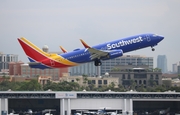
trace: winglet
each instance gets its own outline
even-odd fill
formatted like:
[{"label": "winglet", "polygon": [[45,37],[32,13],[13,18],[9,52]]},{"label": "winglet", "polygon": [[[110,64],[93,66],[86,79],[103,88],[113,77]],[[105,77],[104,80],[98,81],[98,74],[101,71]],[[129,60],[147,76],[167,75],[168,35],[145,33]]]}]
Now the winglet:
[{"label": "winglet", "polygon": [[67,49],[66,51],[62,46],[59,46],[61,50],[65,53],[67,53]]},{"label": "winglet", "polygon": [[81,42],[85,48],[92,48],[90,46],[85,43],[81,38],[80,40]]}]

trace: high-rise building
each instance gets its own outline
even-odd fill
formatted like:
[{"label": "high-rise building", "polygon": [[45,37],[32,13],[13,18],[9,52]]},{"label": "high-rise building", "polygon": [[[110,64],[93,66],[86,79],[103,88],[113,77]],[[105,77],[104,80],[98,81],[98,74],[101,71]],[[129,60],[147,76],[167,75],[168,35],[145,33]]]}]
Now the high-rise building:
[{"label": "high-rise building", "polygon": [[162,72],[163,73],[167,73],[168,72],[167,67],[167,60],[166,55],[158,55],[157,60],[157,68],[160,68]]},{"label": "high-rise building", "polygon": [[177,67],[177,73],[180,74],[180,65],[178,66]]},{"label": "high-rise building", "polygon": [[124,55],[124,56],[113,59],[108,60],[104,60],[103,59],[102,64],[100,68],[98,68],[94,66],[94,62],[93,62],[82,64],[78,66],[72,67],[70,68],[70,72],[72,76],[77,75],[82,75],[84,74],[90,76],[94,76],[98,75],[98,71],[100,71],[100,74],[103,75],[106,73],[111,71],[114,66],[121,65],[146,65],[150,68],[153,68],[153,57],[149,57],[137,55]]},{"label": "high-rise building", "polygon": [[12,62],[17,62],[18,60],[18,55],[10,54],[6,54],[0,53],[0,71],[4,70],[9,69],[9,63]]},{"label": "high-rise building", "polygon": [[172,65],[172,71],[173,73],[177,73],[177,65],[178,67],[177,63],[173,64]]}]

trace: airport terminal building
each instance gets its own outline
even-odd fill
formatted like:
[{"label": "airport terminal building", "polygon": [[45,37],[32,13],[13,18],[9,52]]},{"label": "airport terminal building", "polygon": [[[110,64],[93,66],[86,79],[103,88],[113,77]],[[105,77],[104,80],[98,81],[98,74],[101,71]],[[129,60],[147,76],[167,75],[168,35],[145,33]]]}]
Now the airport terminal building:
[{"label": "airport terminal building", "polygon": [[10,114],[13,110],[15,114],[21,114],[26,113],[28,109],[32,110],[34,114],[44,114],[43,112],[46,110],[53,110],[53,115],[73,115],[78,112],[80,112],[83,114],[84,111],[92,111],[103,110],[103,109],[109,112],[116,112],[117,115],[131,115],[140,113],[145,112],[151,113],[154,112],[161,112],[161,110],[168,110],[168,112],[178,112],[179,109],[180,111],[180,93],[167,91],[169,92],[136,92],[132,91],[126,92],[115,92],[111,91],[103,92],[88,92],[84,91],[80,92],[62,92],[56,91],[58,92],[52,91],[32,91],[34,92],[20,91],[17,92],[13,91],[1,91],[0,94],[0,110],[1,115],[5,115]]}]

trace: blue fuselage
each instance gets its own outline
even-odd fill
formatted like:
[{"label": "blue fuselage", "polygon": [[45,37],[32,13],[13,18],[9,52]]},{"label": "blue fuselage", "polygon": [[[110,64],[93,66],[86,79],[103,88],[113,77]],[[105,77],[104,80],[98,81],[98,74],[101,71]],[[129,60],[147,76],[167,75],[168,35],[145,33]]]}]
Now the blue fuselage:
[{"label": "blue fuselage", "polygon": [[[137,35],[125,38],[119,39],[114,41],[108,42],[94,46],[92,48],[104,51],[118,50],[122,50],[123,52],[124,53],[129,52],[135,50],[141,49],[147,47],[152,47],[157,45],[164,37],[154,34],[139,34],[141,35]],[[59,54],[66,59],[67,59],[73,62],[79,63],[83,63],[93,61],[90,57],[91,55],[87,49],[85,48],[81,49],[77,49],[73,51],[67,53]]]}]

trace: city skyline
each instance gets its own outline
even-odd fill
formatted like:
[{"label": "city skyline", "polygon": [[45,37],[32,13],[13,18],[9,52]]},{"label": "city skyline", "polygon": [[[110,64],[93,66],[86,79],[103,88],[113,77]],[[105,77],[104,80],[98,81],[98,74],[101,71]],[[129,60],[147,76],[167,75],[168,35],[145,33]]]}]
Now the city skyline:
[{"label": "city skyline", "polygon": [[118,66],[122,65],[126,66],[127,65],[138,66],[147,65],[151,70],[153,67],[153,57],[148,57],[140,55],[123,55],[123,56],[116,58],[108,60],[103,60],[102,63],[101,67],[97,68],[94,66],[94,62],[86,63],[82,64],[78,66],[72,67],[69,69],[69,71],[73,77],[75,75],[80,75],[84,74],[89,76],[104,75],[107,73],[111,72],[111,70],[112,70]]},{"label": "city skyline", "polygon": [[[158,69],[158,64],[157,63],[159,62],[155,61],[159,59],[158,58],[159,55],[155,58],[152,56],[154,59],[153,61],[154,65],[153,63],[154,66],[152,67],[156,68],[157,67]],[[174,63],[172,63],[170,66],[167,66],[167,72],[171,71],[172,73],[173,71],[173,69],[174,68],[172,68]],[[21,61],[25,63],[28,63],[30,61],[26,58],[28,57],[25,57],[24,61],[22,58],[18,59],[18,61]],[[17,54],[8,53],[0,52],[0,54],[9,55],[17,55],[18,57],[19,58],[19,55]],[[131,56],[138,56],[135,54],[131,54]],[[175,63],[179,63],[180,61],[179,61],[175,62]],[[57,52],[61,53],[59,52],[64,53],[60,51],[61,52],[57,51],[54,51]],[[168,59],[166,58],[167,59],[167,63],[168,63]],[[43,45],[42,49],[44,47]],[[23,55],[27,56],[25,54]],[[125,56],[127,56],[126,53]],[[90,61],[89,63],[91,63]],[[170,69],[171,67],[172,69]],[[142,55],[141,54],[141,56],[142,56]],[[144,54],[144,56],[145,56],[145,55]],[[92,63],[93,63],[93,62],[92,61]],[[156,62],[156,63],[155,64],[155,62]]]},{"label": "city skyline", "polygon": [[59,46],[61,45],[69,51],[71,51],[77,48],[83,48],[83,47],[79,40],[81,38],[85,40],[89,45],[95,45],[98,43],[102,43],[106,41],[109,41],[134,35],[144,33],[156,33],[164,36],[166,38],[156,47],[154,52],[151,51],[151,48],[147,48],[124,54],[127,55],[144,55],[154,58],[154,67],[156,67],[156,61],[158,55],[166,55],[168,62],[168,70],[172,70],[172,64],[180,61],[180,55],[174,55],[180,53],[176,49],[180,48],[178,44],[180,40],[178,38],[180,27],[179,18],[180,20],[180,15],[178,12],[180,9],[180,1],[176,0],[171,0],[158,1],[154,0],[148,1],[142,1],[144,0],[136,1],[131,0],[129,1],[108,1],[104,0],[96,1],[78,1],[78,3],[75,1],[60,1],[56,0],[52,1],[26,1],[19,0],[15,1],[1,1],[0,4],[0,20],[1,18],[0,27],[1,32],[0,36],[1,40],[0,45],[0,52],[11,54],[15,54],[19,55],[19,59],[26,63],[28,60],[26,56],[18,43],[17,38],[22,36],[25,37],[31,41],[36,45],[41,48],[45,45],[49,46],[50,51],[60,51]]}]

